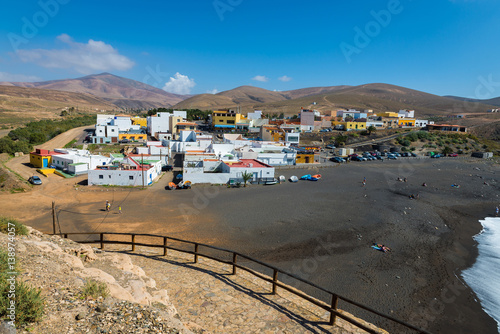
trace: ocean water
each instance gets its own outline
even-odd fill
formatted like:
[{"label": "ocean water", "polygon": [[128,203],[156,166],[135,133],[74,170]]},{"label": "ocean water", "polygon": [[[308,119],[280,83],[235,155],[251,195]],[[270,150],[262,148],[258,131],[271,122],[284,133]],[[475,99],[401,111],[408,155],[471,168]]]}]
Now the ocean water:
[{"label": "ocean water", "polygon": [[500,217],[498,218],[485,218],[485,220],[480,221],[484,229],[477,235],[473,238],[478,242],[478,247],[479,255],[474,265],[470,268],[464,271],[462,275],[466,282],[474,291],[478,297],[483,308],[489,316],[496,320],[498,325],[498,331],[500,334]]}]

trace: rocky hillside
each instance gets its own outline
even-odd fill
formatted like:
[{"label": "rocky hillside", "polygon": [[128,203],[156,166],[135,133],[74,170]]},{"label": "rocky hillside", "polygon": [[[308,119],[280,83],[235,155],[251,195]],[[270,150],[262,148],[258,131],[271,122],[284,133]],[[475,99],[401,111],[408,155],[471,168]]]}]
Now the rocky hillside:
[{"label": "rocky hillside", "polygon": [[[28,227],[29,235],[17,237],[16,244],[17,261],[21,270],[19,279],[42,290],[42,295],[45,300],[45,311],[42,321],[16,329],[18,333],[156,333],[202,333],[201,329],[195,324],[182,322],[175,307],[170,301],[166,290],[156,288],[156,282],[147,276],[141,268],[133,264],[129,256],[121,253],[108,253],[55,236],[47,236],[38,231]],[[109,296],[105,298],[82,297],[82,290],[87,281],[104,282],[109,290]],[[9,241],[6,234],[0,234],[0,247],[5,250]]]}]

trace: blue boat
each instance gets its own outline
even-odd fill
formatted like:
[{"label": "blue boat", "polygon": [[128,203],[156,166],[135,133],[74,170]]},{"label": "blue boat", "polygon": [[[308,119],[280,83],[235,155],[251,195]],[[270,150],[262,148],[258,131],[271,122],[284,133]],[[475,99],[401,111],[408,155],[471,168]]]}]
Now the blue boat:
[{"label": "blue boat", "polygon": [[313,177],[309,174],[303,176],[299,179],[304,180],[309,180]]}]

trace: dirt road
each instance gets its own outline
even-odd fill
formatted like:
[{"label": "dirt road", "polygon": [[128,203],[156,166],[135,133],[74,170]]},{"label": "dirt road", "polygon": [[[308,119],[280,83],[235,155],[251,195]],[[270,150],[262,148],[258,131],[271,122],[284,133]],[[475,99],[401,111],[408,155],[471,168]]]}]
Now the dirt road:
[{"label": "dirt road", "polygon": [[[89,126],[84,126],[69,130],[57,136],[43,144],[35,146],[35,148],[46,149],[52,150],[56,148],[61,148],[74,139],[78,140],[81,136],[86,134],[85,129],[89,129]],[[8,161],[5,165],[19,174],[23,177],[27,179],[34,174],[36,174],[36,170],[29,164],[30,159],[28,153],[27,155],[16,157]],[[56,179],[62,179],[58,176],[54,176],[56,177],[43,178],[43,182],[46,183],[45,181],[51,182]]]}]

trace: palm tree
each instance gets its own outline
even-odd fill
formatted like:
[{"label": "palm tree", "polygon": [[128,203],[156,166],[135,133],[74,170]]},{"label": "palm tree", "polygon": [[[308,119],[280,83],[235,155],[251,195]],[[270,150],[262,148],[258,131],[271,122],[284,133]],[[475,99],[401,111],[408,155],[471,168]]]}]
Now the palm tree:
[{"label": "palm tree", "polygon": [[253,174],[247,171],[245,171],[242,175],[242,176],[244,183],[244,187],[246,187],[248,181],[252,179],[253,178]]}]

